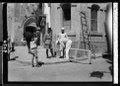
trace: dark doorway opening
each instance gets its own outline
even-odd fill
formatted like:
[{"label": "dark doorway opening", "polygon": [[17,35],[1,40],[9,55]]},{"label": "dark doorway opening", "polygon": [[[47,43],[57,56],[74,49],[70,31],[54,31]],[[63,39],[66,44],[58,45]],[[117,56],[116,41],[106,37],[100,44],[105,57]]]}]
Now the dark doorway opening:
[{"label": "dark doorway opening", "polygon": [[63,11],[64,19],[67,20],[71,20],[71,4],[69,3],[63,3],[65,4],[62,3],[60,4]]}]

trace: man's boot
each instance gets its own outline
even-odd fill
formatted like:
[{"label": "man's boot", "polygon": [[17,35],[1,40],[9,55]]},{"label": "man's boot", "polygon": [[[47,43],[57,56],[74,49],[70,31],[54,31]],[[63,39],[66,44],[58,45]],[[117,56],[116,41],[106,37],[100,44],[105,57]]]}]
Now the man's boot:
[{"label": "man's boot", "polygon": [[34,62],[34,57],[32,57],[32,67],[35,67]]},{"label": "man's boot", "polygon": [[63,57],[65,57],[65,46],[63,49]]},{"label": "man's boot", "polygon": [[36,56],[36,67],[41,67],[39,66],[43,65],[38,62],[38,56]]},{"label": "man's boot", "polygon": [[48,49],[46,49],[46,54],[47,58],[50,58],[48,54]]},{"label": "man's boot", "polygon": [[53,53],[53,49],[50,49],[50,50],[52,57],[55,57]]}]

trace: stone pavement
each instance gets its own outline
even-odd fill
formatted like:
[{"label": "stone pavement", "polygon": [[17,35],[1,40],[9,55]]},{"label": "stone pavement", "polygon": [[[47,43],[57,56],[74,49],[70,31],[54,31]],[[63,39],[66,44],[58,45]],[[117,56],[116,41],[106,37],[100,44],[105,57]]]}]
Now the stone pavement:
[{"label": "stone pavement", "polygon": [[49,59],[47,59],[45,53],[45,49],[41,47],[38,48],[39,54],[38,52],[39,57],[39,61],[46,62],[40,67],[32,67],[31,62],[31,60],[32,56],[27,53],[27,47],[25,46],[23,47],[15,47],[16,51],[13,53],[11,53],[11,58],[15,57],[19,57],[15,60],[11,61],[8,62],[8,81],[36,81],[41,82],[41,81],[45,82],[50,81],[76,81],[80,82],[97,81],[112,81],[112,75],[111,77],[110,73],[104,73],[104,77],[103,75],[102,79],[94,77],[90,77],[90,73],[94,71],[104,71],[109,72],[108,66],[109,68],[110,64],[105,61],[105,59],[101,58],[94,59],[92,60],[92,64],[88,64],[88,63],[83,61],[75,62],[69,62],[64,59],[59,59],[58,57]]}]

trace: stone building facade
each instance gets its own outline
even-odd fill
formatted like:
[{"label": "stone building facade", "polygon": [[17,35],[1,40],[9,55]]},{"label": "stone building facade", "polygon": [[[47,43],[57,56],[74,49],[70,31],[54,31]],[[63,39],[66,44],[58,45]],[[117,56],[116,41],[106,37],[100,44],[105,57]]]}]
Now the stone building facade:
[{"label": "stone building facade", "polygon": [[33,9],[34,10],[36,10],[38,5],[38,3],[8,3],[7,6],[7,23],[8,35],[11,39],[13,43],[14,42],[16,43],[14,44],[21,45],[21,41],[23,38],[23,23],[26,18],[32,16]]},{"label": "stone building facade", "polygon": [[[67,32],[69,36],[73,42],[72,48],[73,47],[80,48],[80,49],[84,48],[83,45],[82,27],[81,23],[81,19],[80,12],[84,12],[86,15],[87,24],[88,30],[90,36],[90,40],[91,44],[92,44],[96,47],[95,50],[96,52],[100,52],[102,53],[107,51],[106,35],[105,30],[105,25],[104,27],[106,13],[105,11],[108,3],[49,3],[50,11],[50,25],[53,31],[53,39],[55,42],[57,34],[59,33],[61,28],[64,27],[66,32]],[[9,4],[8,7],[9,11],[8,9],[9,16],[8,20],[8,30],[9,28],[10,33],[15,33],[13,37],[16,43],[20,43],[20,41],[23,37],[23,29],[20,27],[22,23],[25,18],[25,15],[30,16],[31,16],[31,12],[33,12],[33,9],[36,9],[38,5],[38,3],[33,3],[31,4],[27,3],[21,4],[15,3],[13,4]],[[14,30],[11,30],[14,32],[11,32],[10,28],[11,29],[13,29],[14,26]],[[42,10],[43,12],[44,10],[44,6]],[[94,8],[98,8],[97,10]],[[13,22],[15,23],[12,23]]]},{"label": "stone building facade", "polygon": [[[107,51],[106,35],[105,28],[104,23],[105,25],[106,8],[106,7],[108,3],[70,3],[70,5],[67,4],[69,3],[51,3],[51,27],[53,30],[54,36],[53,36],[55,40],[56,35],[59,33],[61,28],[64,27],[66,31],[70,37],[73,42],[73,47],[79,48],[78,47],[81,49],[84,48],[83,45],[82,27],[81,23],[81,19],[80,12],[84,12],[86,15],[87,25],[91,44],[93,45],[95,53],[103,53]],[[66,12],[65,12],[67,8],[68,11],[69,9],[71,10],[67,12],[70,12],[70,19],[68,20],[65,19],[64,16]],[[64,5],[68,5],[68,7],[64,8],[65,6],[63,8],[59,6],[61,6],[61,4]],[[98,10],[95,9],[98,7]],[[95,6],[97,7],[94,7]]]}]

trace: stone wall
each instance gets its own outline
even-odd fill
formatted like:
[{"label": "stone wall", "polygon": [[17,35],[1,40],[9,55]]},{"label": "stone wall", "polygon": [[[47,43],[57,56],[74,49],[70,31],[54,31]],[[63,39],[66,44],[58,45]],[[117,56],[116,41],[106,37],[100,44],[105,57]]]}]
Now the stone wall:
[{"label": "stone wall", "polygon": [[107,51],[107,47],[105,35],[105,29],[104,25],[105,19],[105,13],[101,11],[98,11],[98,19],[97,17],[98,21],[98,25],[97,29],[98,29],[96,33],[91,31],[91,10],[87,8],[90,7],[91,7],[92,4],[96,4],[100,6],[101,9],[105,10],[105,8],[107,4],[108,3],[101,3],[103,4],[95,3],[74,3],[71,5],[75,5],[71,8],[71,30],[75,31],[77,34],[76,34],[77,36],[75,41],[73,41],[72,48],[78,48],[79,46],[79,49],[84,49],[84,45],[82,31],[81,27],[82,29],[80,18],[80,12],[84,12],[86,15],[88,30],[89,33],[91,34],[90,39],[91,46],[93,46],[93,51],[94,49],[95,53],[103,53]]},{"label": "stone wall", "polygon": [[[71,21],[66,22],[65,21],[66,27],[68,23],[69,24],[71,25],[69,26],[68,24],[68,27],[69,27],[67,31],[68,34],[70,39],[73,41],[72,48],[77,48],[82,49],[84,48],[83,39],[81,34],[82,32],[81,27],[80,14],[81,10],[83,12],[85,12],[87,20],[88,31],[89,31],[91,35],[96,35],[101,37],[92,36],[90,40],[93,45],[97,46],[96,51],[99,52],[105,52],[107,47],[106,45],[105,30],[104,26],[105,18],[105,13],[101,11],[98,11],[98,26],[97,30],[98,29],[97,33],[91,32],[91,13],[90,9],[87,8],[92,6],[91,5],[94,3],[72,3],[72,5],[75,5],[71,7]],[[58,32],[59,34],[60,30],[63,26],[63,12],[61,8],[58,7],[60,7],[60,3],[51,3],[51,9],[50,7],[51,15],[51,27],[53,31],[53,39],[55,42]],[[24,18],[25,13],[23,12],[26,12],[25,9],[27,7],[27,3],[26,5],[25,3],[21,9],[21,13],[22,13],[20,16],[20,23],[18,22],[15,23],[16,27],[15,25],[16,31],[15,29],[16,36],[15,36],[16,38],[15,39],[16,43],[20,43],[19,42],[22,38],[22,28],[20,28],[18,27]],[[97,4],[101,7],[100,8],[105,10],[105,8],[107,4],[108,3],[95,3],[93,4]]]},{"label": "stone wall", "polygon": [[7,12],[8,22],[7,21],[8,25],[8,32],[10,37],[11,35],[11,39],[12,37],[15,43],[15,45],[22,45],[21,39],[22,41],[23,38],[23,29],[22,24],[25,19],[25,15],[26,16],[28,17],[31,16],[31,11],[32,13],[34,8],[35,10],[38,4],[39,3],[32,3],[34,4],[26,3],[8,3],[7,8],[8,8]]},{"label": "stone wall", "polygon": [[0,25],[0,41],[4,40],[3,39],[3,26],[2,28],[3,24],[3,19],[2,12],[3,6],[0,2],[0,20],[1,18]]}]

